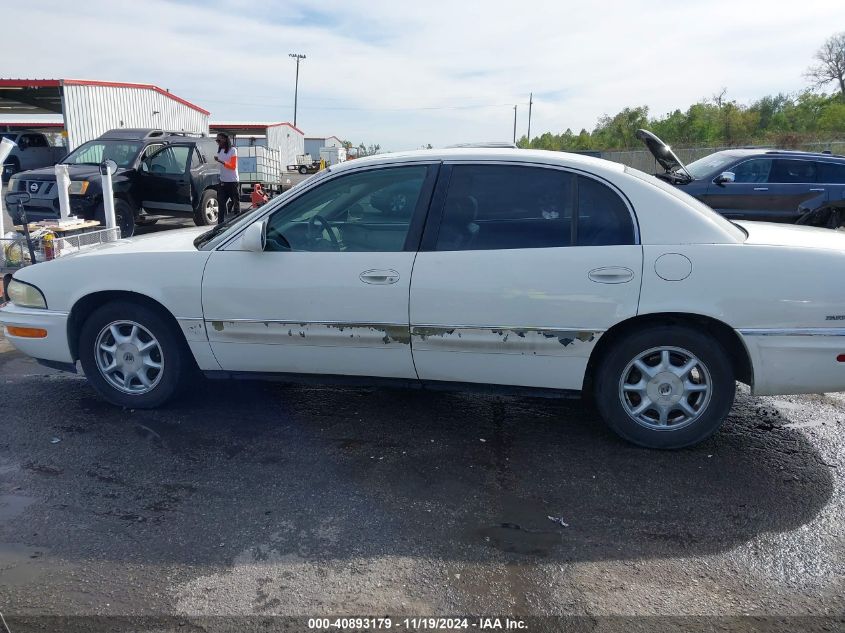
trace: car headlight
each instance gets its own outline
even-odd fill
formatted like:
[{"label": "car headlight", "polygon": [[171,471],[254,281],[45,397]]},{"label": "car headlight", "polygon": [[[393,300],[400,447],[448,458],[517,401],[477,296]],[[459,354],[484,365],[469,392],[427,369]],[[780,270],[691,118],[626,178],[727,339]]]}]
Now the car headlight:
[{"label": "car headlight", "polygon": [[77,181],[71,181],[68,189],[68,193],[72,195],[83,195],[85,194],[90,183],[86,180],[79,180]]},{"label": "car headlight", "polygon": [[18,280],[13,278],[6,287],[6,293],[10,301],[16,306],[28,308],[46,309],[47,305],[46,300],[42,292],[35,286]]}]

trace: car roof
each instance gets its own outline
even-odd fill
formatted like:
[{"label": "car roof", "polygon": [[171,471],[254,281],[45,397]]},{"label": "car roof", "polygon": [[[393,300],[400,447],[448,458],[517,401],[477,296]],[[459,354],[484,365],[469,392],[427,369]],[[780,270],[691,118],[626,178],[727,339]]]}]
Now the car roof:
[{"label": "car roof", "polygon": [[515,162],[556,165],[598,173],[604,171],[616,173],[624,172],[625,166],[620,163],[581,154],[566,152],[504,148],[492,148],[472,147],[470,148],[452,148],[386,153],[354,159],[329,168],[333,172],[363,168],[374,165],[413,162]]},{"label": "car roof", "polygon": [[175,138],[182,139],[207,139],[211,137],[197,133],[169,131],[160,129],[138,128],[119,128],[107,131],[98,137],[98,139],[105,140],[158,140]]},{"label": "car roof", "polygon": [[740,148],[724,150],[715,153],[740,157],[768,155],[769,156],[778,156],[796,158],[829,159],[845,159],[844,155],[820,152],[810,152],[798,150],[791,150],[760,147],[762,148]]}]

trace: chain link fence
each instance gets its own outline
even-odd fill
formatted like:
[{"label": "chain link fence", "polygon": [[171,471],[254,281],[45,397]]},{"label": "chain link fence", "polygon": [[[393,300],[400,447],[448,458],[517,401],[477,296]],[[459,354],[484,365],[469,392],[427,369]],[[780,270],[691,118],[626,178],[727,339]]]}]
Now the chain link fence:
[{"label": "chain link fence", "polygon": [[[663,172],[648,150],[637,150],[635,151],[611,151],[601,152],[601,158],[624,164],[647,173]],[[725,146],[721,147],[710,147],[673,149],[681,161],[686,164],[708,155],[719,151],[738,148]],[[828,151],[834,154],[845,154],[845,141],[833,141],[829,142],[815,142],[801,144],[792,149],[815,152],[823,152]]]}]

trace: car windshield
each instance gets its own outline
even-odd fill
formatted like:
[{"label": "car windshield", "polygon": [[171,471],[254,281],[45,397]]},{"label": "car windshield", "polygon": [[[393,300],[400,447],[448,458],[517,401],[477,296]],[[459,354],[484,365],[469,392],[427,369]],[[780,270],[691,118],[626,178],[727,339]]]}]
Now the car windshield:
[{"label": "car windshield", "polygon": [[226,240],[229,233],[238,231],[242,227],[251,224],[254,220],[268,211],[276,208],[282,204],[289,198],[303,188],[321,180],[331,173],[331,169],[326,169],[298,183],[266,205],[244,215],[231,217],[223,223],[200,235],[194,240],[194,244],[197,249],[211,249],[221,242]]},{"label": "car windshield", "polygon": [[736,160],[736,156],[730,153],[718,152],[704,157],[686,165],[686,169],[694,179],[706,179],[709,175],[720,173],[723,169]]},{"label": "car windshield", "polygon": [[118,140],[94,140],[84,144],[72,152],[63,160],[63,164],[81,164],[98,165],[106,160],[111,159],[120,167],[126,168],[131,166],[143,146],[141,142]]},{"label": "car windshield", "polygon": [[714,211],[714,210],[691,195],[676,187],[671,185],[660,179],[635,169],[625,166],[625,172],[649,183],[665,192],[701,213],[706,215],[714,222],[721,225],[734,235],[738,240],[743,241],[747,238],[748,234],[743,228]]}]

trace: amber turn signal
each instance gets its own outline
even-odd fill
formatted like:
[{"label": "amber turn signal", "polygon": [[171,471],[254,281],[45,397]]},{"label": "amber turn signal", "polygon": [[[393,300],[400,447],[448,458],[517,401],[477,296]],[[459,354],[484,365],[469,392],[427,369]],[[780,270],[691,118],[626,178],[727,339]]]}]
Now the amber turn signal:
[{"label": "amber turn signal", "polygon": [[22,338],[43,338],[47,337],[47,333],[46,329],[12,326],[6,326],[6,333],[9,335]]}]

